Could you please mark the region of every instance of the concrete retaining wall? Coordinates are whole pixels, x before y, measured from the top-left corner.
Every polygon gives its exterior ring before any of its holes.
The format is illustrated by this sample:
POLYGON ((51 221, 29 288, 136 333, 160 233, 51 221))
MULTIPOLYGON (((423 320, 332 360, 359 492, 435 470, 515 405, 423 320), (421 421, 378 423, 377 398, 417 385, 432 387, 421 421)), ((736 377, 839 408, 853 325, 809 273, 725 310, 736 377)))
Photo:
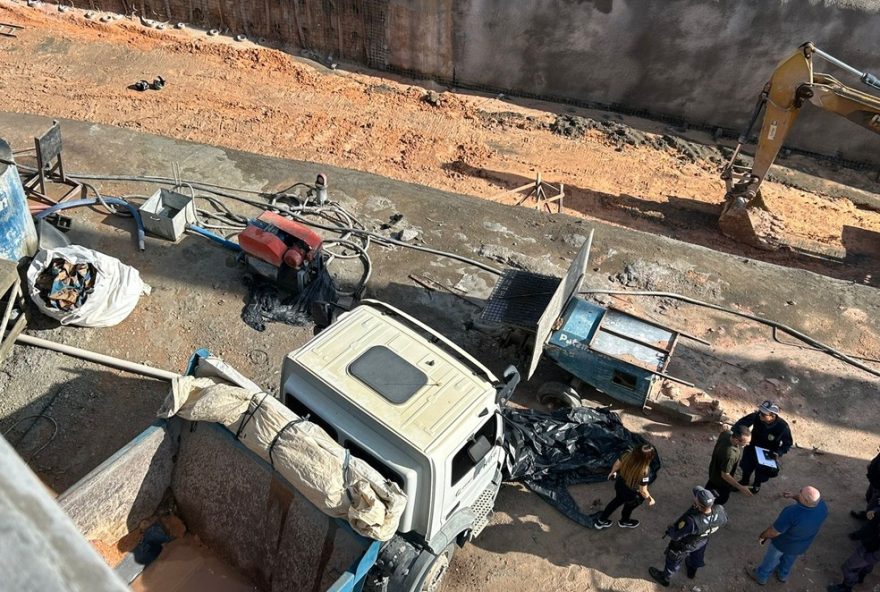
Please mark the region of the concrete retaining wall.
MULTIPOLYGON (((136 6, 143 15, 216 27, 320 51, 379 68, 409 71, 462 86, 612 106, 701 125, 739 130, 745 123, 756 98, 776 64, 806 41, 814 41, 819 47, 860 68, 880 73, 880 0, 444 0, 263 0, 255 3, 236 0, 98 0, 94 4, 121 12, 136 6)), ((854 160, 880 163, 880 138, 847 121, 813 110, 799 121, 789 146, 854 160)), ((861 84, 839 70, 822 64, 821 68, 855 86, 861 84)))
POLYGON ((113 545, 123 536, 137 527, 140 522, 154 514, 170 485, 177 447, 176 438, 177 426, 160 421, 147 429, 59 497, 58 503, 74 522, 81 533, 89 540, 99 540, 113 545))

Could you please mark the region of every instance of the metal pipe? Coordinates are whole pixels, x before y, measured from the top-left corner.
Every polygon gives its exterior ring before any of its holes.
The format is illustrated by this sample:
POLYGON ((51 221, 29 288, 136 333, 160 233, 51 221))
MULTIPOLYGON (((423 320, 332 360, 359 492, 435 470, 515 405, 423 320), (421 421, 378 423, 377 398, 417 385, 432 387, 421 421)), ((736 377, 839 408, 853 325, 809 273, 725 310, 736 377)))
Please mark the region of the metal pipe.
POLYGON ((765 88, 760 94, 747 126, 738 139, 738 143, 737 154, 742 144, 747 144, 750 137, 755 124, 762 110, 766 104, 768 97, 768 92, 765 88))
POLYGON ((212 241, 222 246, 235 252, 241 252, 242 250, 239 244, 228 240, 223 237, 211 232, 200 226, 192 224, 187 224, 186 228, 192 232, 207 238, 212 241))
POLYGON ((103 365, 120 369, 129 372, 162 380, 170 381, 180 376, 179 374, 155 368, 83 349, 58 343, 29 335, 22 334, 15 338, 17 343, 47 349, 103 365))
POLYGON ((833 64, 851 73, 861 79, 865 76, 865 73, 860 71, 854 67, 849 65, 844 62, 817 48, 813 47, 813 52, 820 57, 833 64))

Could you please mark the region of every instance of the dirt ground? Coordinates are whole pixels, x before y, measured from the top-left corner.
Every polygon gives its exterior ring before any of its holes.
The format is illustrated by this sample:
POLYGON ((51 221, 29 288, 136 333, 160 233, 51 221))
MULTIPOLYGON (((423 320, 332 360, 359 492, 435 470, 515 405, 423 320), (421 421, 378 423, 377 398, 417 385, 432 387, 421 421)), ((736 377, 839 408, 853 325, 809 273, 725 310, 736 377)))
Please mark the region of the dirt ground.
MULTIPOLYGON (((780 160, 791 168, 778 167, 763 190, 770 207, 787 221, 786 240, 796 247, 793 252, 761 253, 720 236, 716 222, 725 190, 719 174, 723 154, 713 147, 680 140, 684 133, 652 122, 538 102, 468 93, 439 92, 437 106, 425 101, 426 88, 345 65, 335 70, 284 52, 191 29, 147 29, 136 18, 99 22, 100 13, 87 20, 82 9, 59 13, 51 3, 28 9, 20 2, 0 1, 2 21, 24 25, 17 38, 3 38, 0 55, 0 81, 6 110, 108 124, 268 155, 331 164, 510 204, 520 199, 500 192, 533 181, 539 172, 547 182, 565 185, 565 213, 673 237, 720 250, 813 270, 844 279, 874 282, 880 249, 880 212, 853 205, 840 185, 825 179, 839 179, 876 201, 876 170, 850 171, 797 157, 780 160), (566 137, 552 131, 557 114, 589 116, 598 124, 566 137), (168 82, 162 91, 137 92, 126 87, 141 79, 151 80, 161 74, 168 82)), ((699 141, 712 144, 708 134, 689 134, 699 141)), ((743 105, 744 120, 752 105, 743 105)))
MULTIPOLYGON (((745 259, 605 224, 485 202, 330 166, 335 185, 330 194, 373 229, 398 216, 421 229, 425 243, 490 263, 561 275, 591 227, 597 232, 586 287, 674 291, 774 319, 855 355, 877 358, 880 351, 880 302, 874 288, 745 259)), ((820 488, 832 508, 832 516, 812 551, 800 563, 789 589, 820 591, 833 579, 851 547, 844 535, 855 526, 846 513, 860 504, 865 463, 877 452, 876 408, 877 378, 820 352, 775 340, 763 326, 671 300, 605 296, 601 302, 628 309, 712 342, 710 347, 683 339, 669 368, 670 374, 691 381, 719 399, 729 416, 739 417, 765 398, 777 399, 793 427, 797 445, 787 457, 783 474, 753 499, 734 497, 728 505, 733 522, 713 540, 709 565, 694 583, 677 580, 680 589, 716 592, 753 589, 742 568, 761 557, 755 538, 785 504, 777 495, 810 482, 820 488)), ((591 531, 578 526, 517 485, 504 485, 498 500, 496 517, 479 539, 455 555, 445 592, 503 591, 513 589, 654 591, 645 570, 662 559, 662 530, 688 506, 690 486, 705 482, 708 457, 719 426, 683 425, 657 413, 621 408, 625 424, 658 445, 665 466, 653 490, 658 506, 639 510, 640 530, 591 531)), ((28 331, 38 336, 172 370, 182 369, 191 351, 206 346, 272 392, 279 388, 279 359, 311 336, 311 330, 272 323, 262 334, 249 328, 238 318, 246 296, 239 269, 220 248, 192 236, 176 244, 150 237, 143 253, 134 248, 130 221, 89 210, 76 210, 70 239, 114 256, 139 269, 153 290, 121 325, 106 329, 63 328, 37 318, 28 331)), ((0 429, 50 488, 61 493, 151 423, 167 389, 165 384, 31 348, 18 347, 0 370, 0 429), (44 420, 24 435, 32 416, 43 413, 57 422, 57 432, 44 420)), ((499 373, 523 354, 516 347, 502 347, 503 331, 479 321, 482 305, 496 281, 493 275, 457 262, 406 250, 371 248, 375 270, 366 295, 392 303, 437 328, 499 373), (465 292, 468 301, 443 289, 428 291, 411 277, 427 277, 465 292)), ((156 172, 166 160, 181 161, 183 176, 266 191, 314 177, 317 165, 266 158, 99 125, 64 121, 69 163, 86 172, 156 172)), ((0 126, 15 144, 49 124, 45 118, 0 112, 0 126)), ((555 365, 543 363, 534 378, 519 389, 515 403, 535 407, 534 392, 543 381, 566 379, 555 365)), ((583 508, 597 507, 610 499, 611 485, 573 487, 572 493, 583 508)), ((100 183, 102 192, 143 193, 153 190, 137 183, 100 183)), ((254 211, 228 201, 237 212, 254 211)), ((585 392, 602 404, 614 401, 585 392)))
MULTIPOLYGON (((2 39, 0 80, 10 113, 0 113, 1 134, 19 149, 50 124, 45 116, 85 120, 63 122, 66 162, 73 171, 170 175, 171 162, 180 162, 182 176, 264 191, 281 189, 328 169, 332 182, 331 195, 374 229, 398 215, 421 230, 424 243, 493 264, 561 276, 590 227, 597 231, 586 287, 672 291, 773 319, 859 357, 880 358, 880 297, 865 282, 867 264, 833 264, 826 259, 778 257, 788 268, 756 261, 761 254, 724 241, 709 227, 722 186, 708 166, 683 161, 673 151, 616 143, 598 129, 572 141, 538 125, 524 130, 479 114, 516 110, 548 124, 555 116, 492 98, 444 93, 439 109, 422 102, 423 89, 358 73, 325 70, 274 50, 193 37, 194 32, 143 32, 123 21, 108 25, 1 2, 0 20, 28 26, 17 39, 2 39), (574 184, 571 216, 556 216, 445 193, 436 188, 483 196, 522 183, 539 169, 548 180, 574 184), (163 92, 126 91, 126 84, 160 73, 171 81, 163 92), (664 193, 669 185, 698 208, 683 216, 664 193), (327 164, 320 165, 235 152, 221 146, 327 164), (717 248, 713 251, 668 239, 668 235, 717 248), (790 267, 816 269, 825 276, 790 267)), ((798 564, 788 590, 819 591, 837 578, 837 569, 852 548, 845 536, 855 525, 846 514, 860 504, 865 464, 880 447, 876 424, 878 379, 830 356, 773 336, 761 325, 671 300, 615 296, 600 299, 710 341, 711 347, 683 340, 668 371, 705 389, 736 419, 766 397, 778 400, 792 426, 797 445, 785 460, 783 473, 754 498, 733 497, 728 505, 732 521, 710 544, 707 567, 693 583, 680 576, 672 589, 713 592, 755 589, 742 570, 762 556, 756 538, 786 503, 778 495, 810 482, 822 491, 833 512, 812 550, 798 564)), ((454 558, 444 591, 574 590, 652 591, 646 566, 661 564, 664 527, 688 507, 690 486, 703 483, 718 425, 681 425, 655 412, 621 409, 626 425, 657 444, 665 466, 652 491, 658 506, 638 510, 639 530, 588 531, 571 522, 518 485, 503 486, 492 525, 454 558)), ((259 334, 238 318, 246 295, 238 266, 214 245, 190 236, 177 245, 149 237, 144 253, 133 247, 130 220, 77 209, 71 239, 135 265, 154 290, 121 325, 107 329, 76 329, 38 320, 29 329, 35 335, 170 370, 181 370, 193 349, 207 346, 270 391, 278 389, 280 359, 312 334, 310 329, 274 324, 259 334)), ((0 368, 0 429, 50 488, 61 493, 149 424, 166 392, 165 384, 30 348, 18 347, 0 368), (24 435, 34 415, 49 415, 57 425, 40 420, 24 435)), ((375 271, 368 292, 428 322, 498 372, 522 354, 501 344, 503 333, 480 322, 479 315, 496 277, 458 262, 403 250, 372 248, 375 271), (411 279, 416 273, 465 292, 470 301, 443 290, 428 291, 411 279)), ((808 199, 826 208, 801 235, 835 249, 844 243, 829 237, 828 221, 877 233, 877 213, 855 209, 848 199, 831 199, 775 184, 769 186, 809 217, 808 199)), ((546 361, 517 394, 516 403, 535 407, 534 393, 541 382, 566 378, 546 361)), ((584 509, 603 505, 613 492, 608 484, 576 487, 572 493, 584 509)), ((129 183, 101 183, 105 194, 148 193, 155 188, 129 183)), ((229 201, 235 212, 255 212, 229 201)), ((875 574, 864 589, 879 585, 875 574)))

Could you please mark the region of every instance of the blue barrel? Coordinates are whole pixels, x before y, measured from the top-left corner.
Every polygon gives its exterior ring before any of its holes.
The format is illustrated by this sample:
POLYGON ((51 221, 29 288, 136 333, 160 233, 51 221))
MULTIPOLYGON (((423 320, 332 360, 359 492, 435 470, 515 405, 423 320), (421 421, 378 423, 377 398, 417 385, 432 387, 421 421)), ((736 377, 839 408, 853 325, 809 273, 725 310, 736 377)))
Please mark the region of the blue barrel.
MULTIPOLYGON (((21 258, 34 255, 38 247, 38 239, 34 223, 29 211, 28 204, 16 166, 0 162, 0 258, 18 262, 21 258)), ((14 162, 11 148, 6 141, 0 138, 0 161, 14 162)))

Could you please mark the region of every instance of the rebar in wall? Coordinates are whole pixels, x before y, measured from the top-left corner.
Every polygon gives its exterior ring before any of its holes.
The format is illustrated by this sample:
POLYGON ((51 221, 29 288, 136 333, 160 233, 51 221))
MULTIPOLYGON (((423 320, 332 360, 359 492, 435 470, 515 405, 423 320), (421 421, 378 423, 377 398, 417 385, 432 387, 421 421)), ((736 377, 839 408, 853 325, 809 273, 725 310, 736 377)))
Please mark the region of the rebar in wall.
POLYGON ((363 8, 361 21, 364 25, 364 31, 366 62, 368 66, 378 69, 386 69, 389 65, 388 37, 387 33, 388 11, 389 0, 363 0, 363 8))

